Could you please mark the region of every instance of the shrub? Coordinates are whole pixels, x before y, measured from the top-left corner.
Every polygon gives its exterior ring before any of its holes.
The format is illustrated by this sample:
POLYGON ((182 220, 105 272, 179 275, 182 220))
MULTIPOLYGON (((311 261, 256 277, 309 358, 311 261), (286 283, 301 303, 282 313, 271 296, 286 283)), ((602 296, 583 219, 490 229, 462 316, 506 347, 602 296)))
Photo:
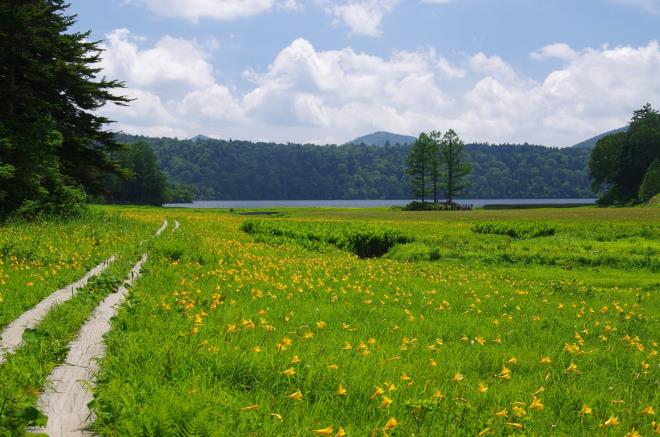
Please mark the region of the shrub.
POLYGON ((505 223, 492 222, 488 223, 478 223, 473 225, 472 230, 473 232, 483 234, 489 234, 506 235, 512 238, 519 239, 527 239, 546 236, 551 236, 555 234, 555 228, 550 226, 546 223, 539 222, 531 223, 505 223))

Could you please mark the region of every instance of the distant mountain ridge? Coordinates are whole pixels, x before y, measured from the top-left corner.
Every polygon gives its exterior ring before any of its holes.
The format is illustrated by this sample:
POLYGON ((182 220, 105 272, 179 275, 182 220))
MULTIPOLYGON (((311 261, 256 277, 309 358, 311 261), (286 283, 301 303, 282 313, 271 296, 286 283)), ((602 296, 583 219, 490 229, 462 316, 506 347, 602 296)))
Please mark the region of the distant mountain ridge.
POLYGON ((393 145, 397 144, 402 145, 412 145, 416 140, 416 138, 412 136, 396 134, 384 131, 380 131, 374 133, 362 136, 351 141, 345 144, 351 144, 356 145, 363 144, 373 146, 385 146, 386 144, 393 145))
POLYGON ((606 136, 622 132, 626 132, 628 130, 628 126, 616 129, 603 133, 581 142, 576 144, 570 147, 577 148, 583 148, 590 149, 594 148, 597 142, 602 138, 606 136))

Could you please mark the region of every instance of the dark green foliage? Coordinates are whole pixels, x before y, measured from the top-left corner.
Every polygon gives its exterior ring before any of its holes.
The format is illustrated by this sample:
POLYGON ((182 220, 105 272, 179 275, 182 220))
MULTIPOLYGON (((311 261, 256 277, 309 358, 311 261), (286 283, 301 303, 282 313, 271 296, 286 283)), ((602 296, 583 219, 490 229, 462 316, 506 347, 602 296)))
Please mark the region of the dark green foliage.
MULTIPOLYGON (((200 140, 196 141, 119 135, 117 140, 123 143, 146 141, 152 146, 162 169, 170 180, 193 186, 197 199, 210 200, 374 199, 409 199, 412 191, 406 174, 406 159, 411 149, 409 145, 373 146, 359 145, 327 146, 263 143, 255 143, 244 141, 200 140)), ((587 164, 590 154, 588 149, 560 149, 529 145, 510 145, 466 144, 465 152, 474 169, 469 177, 470 184, 461 195, 465 198, 593 198, 587 164)))
POLYGON ((241 230, 250 234, 289 238, 295 241, 329 244, 338 248, 352 252, 361 258, 368 258, 379 257, 385 254, 396 244, 412 242, 412 239, 396 230, 380 225, 376 225, 341 223, 307 223, 282 221, 248 220, 241 225, 241 230))
POLYGON ((110 189, 105 198, 112 203, 125 203, 146 204, 160 206, 167 200, 167 186, 165 176, 159 167, 154 153, 150 145, 144 142, 137 142, 129 145, 116 155, 122 166, 127 169, 127 175, 123 177, 113 176, 108 179, 107 185, 110 189))
POLYGON ((68 5, 62 0, 0 1, 0 124, 0 217, 19 211, 23 215, 73 213, 79 210, 85 199, 85 193, 99 193, 104 174, 118 172, 117 166, 109 158, 108 152, 119 149, 113 134, 102 128, 110 121, 94 112, 108 102, 125 103, 127 99, 112 95, 110 91, 121 86, 118 82, 98 79, 100 54, 98 43, 89 40, 89 33, 69 33, 76 18, 64 15, 68 5))
POLYGON ((627 131, 607 136, 599 140, 592 152, 591 159, 589 165, 593 181, 592 188, 596 192, 604 186, 605 190, 599 199, 600 204, 623 204, 639 202, 640 188, 645 174, 653 161, 660 158, 660 114, 648 104, 639 110, 635 111, 627 131))
POLYGON ((646 172, 642 183, 640 187, 639 196, 640 201, 647 201, 660 192, 660 159, 655 159, 646 172))
POLYGON ((462 141, 454 131, 450 128, 445 134, 439 144, 439 164, 438 168, 440 185, 446 196, 448 203, 452 203, 455 197, 465 189, 469 184, 467 177, 471 172, 472 168, 469 159, 464 153, 464 145, 462 141))
MULTIPOLYGON (((437 175, 437 162, 438 143, 426 133, 421 133, 418 138, 414 143, 407 158, 407 166, 406 173, 409 178, 409 182, 412 188, 412 192, 415 197, 421 199, 421 203, 424 204, 427 195, 431 189, 430 186, 436 187, 437 175)), ((436 197, 433 201, 438 201, 436 197)))
POLYGON ((512 238, 519 239, 528 239, 546 236, 551 236, 555 234, 555 228, 545 223, 535 222, 537 223, 518 223, 512 222, 500 223, 495 222, 491 223, 478 223, 472 226, 473 232, 483 234, 489 234, 506 235, 512 238))

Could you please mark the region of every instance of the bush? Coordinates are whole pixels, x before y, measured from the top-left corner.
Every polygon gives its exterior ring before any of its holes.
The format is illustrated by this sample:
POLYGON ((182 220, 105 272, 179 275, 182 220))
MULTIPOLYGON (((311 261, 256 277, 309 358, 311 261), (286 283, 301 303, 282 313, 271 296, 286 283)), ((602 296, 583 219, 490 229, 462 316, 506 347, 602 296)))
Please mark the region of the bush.
POLYGON ((241 226, 241 230, 250 234, 271 236, 281 238, 291 239, 307 247, 322 244, 329 244, 338 248, 352 252, 361 258, 368 258, 379 257, 387 253, 395 244, 412 242, 412 238, 404 235, 398 231, 381 225, 375 225, 343 223, 328 223, 252 220, 247 220, 241 226))
POLYGON ((424 261, 434 261, 440 259, 440 251, 436 248, 432 248, 424 244, 416 242, 412 242, 414 243, 400 244, 395 245, 385 256, 385 258, 393 260, 409 262, 424 261))
POLYGON ((555 234, 555 228, 550 226, 546 223, 539 222, 533 223, 502 223, 493 222, 489 223, 478 223, 473 225, 472 230, 473 232, 481 234, 489 234, 506 235, 512 238, 519 239, 527 239, 546 236, 551 236, 555 234))

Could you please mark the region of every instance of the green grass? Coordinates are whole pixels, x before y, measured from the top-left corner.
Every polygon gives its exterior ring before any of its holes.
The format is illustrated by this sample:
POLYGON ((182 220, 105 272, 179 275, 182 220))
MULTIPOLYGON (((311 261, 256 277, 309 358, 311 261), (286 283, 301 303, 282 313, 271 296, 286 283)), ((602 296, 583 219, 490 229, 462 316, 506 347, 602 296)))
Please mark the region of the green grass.
POLYGON ((658 267, 660 213, 652 209, 572 209, 411 213, 383 210, 287 210, 287 226, 297 230, 294 238, 275 241, 239 232, 245 217, 211 211, 180 212, 181 231, 158 239, 146 272, 117 317, 107 338, 108 356, 102 361, 94 408, 98 418, 93 429, 100 435, 313 435, 315 429, 342 428, 350 435, 381 434, 390 417, 399 421, 393 431, 399 435, 509 435, 623 435, 633 429, 650 436, 655 416, 643 412, 649 407, 660 410, 657 349, 660 309, 658 267), (312 251, 299 243, 298 233, 335 226, 349 219, 354 225, 384 227, 414 238, 414 243, 394 246, 384 258, 361 259, 349 250, 312 251), (484 222, 521 223, 545 222, 557 231, 551 236, 528 239, 472 232, 473 225, 484 222), (296 401, 289 396, 300 391, 302 398, 296 401), (592 409, 591 414, 580 414, 585 405, 592 409), (495 415, 506 409, 506 417, 495 415))

